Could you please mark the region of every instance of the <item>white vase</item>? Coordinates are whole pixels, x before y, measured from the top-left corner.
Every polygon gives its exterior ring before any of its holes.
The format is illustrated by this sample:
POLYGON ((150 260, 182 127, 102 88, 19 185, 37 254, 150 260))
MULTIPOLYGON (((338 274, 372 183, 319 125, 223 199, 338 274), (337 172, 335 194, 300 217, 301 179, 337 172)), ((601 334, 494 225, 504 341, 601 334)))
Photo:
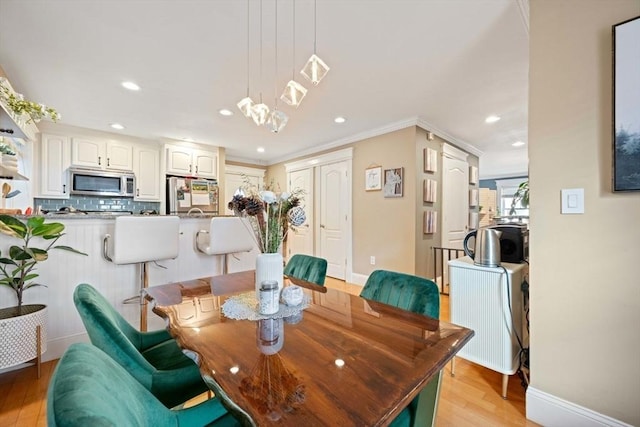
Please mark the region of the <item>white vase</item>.
POLYGON ((256 298, 259 298, 259 291, 262 281, 267 280, 274 280, 278 282, 278 296, 283 289, 283 258, 281 253, 264 253, 258 255, 256 259, 255 284, 256 294, 256 298))

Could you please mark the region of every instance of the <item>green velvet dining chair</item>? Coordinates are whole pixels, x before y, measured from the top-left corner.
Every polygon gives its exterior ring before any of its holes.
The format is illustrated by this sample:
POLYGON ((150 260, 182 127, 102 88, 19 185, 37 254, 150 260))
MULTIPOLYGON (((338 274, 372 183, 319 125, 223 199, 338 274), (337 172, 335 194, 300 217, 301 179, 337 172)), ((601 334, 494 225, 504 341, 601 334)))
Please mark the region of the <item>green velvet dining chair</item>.
POLYGON ((98 426, 124 427, 145 426, 164 427, 239 426, 236 420, 231 416, 217 399, 206 400, 190 408, 174 410, 169 409, 127 372, 124 368, 95 346, 87 343, 77 343, 71 345, 58 362, 49 384, 47 392, 47 422, 49 427, 75 427, 98 426))
MULTIPOLYGON (((361 297, 438 319, 440 308, 440 298, 438 286, 429 279, 402 273, 383 270, 376 270, 368 278, 360 294, 361 297)), ((399 415, 390 425, 394 427, 402 427, 407 426, 416 427, 433 426, 435 422, 442 373, 440 370, 419 394, 399 415)))
POLYGON ((171 408, 209 390, 202 378, 198 367, 193 360, 184 355, 182 351, 166 330, 147 332, 141 332, 132 327, 95 288, 88 284, 81 284, 76 287, 73 297, 75 304, 92 343, 121 365, 139 382, 166 406, 171 408))
POLYGON ((325 281, 327 268, 327 263, 326 259, 300 254, 295 254, 288 261, 284 269, 284 276, 296 278, 323 286, 325 281))

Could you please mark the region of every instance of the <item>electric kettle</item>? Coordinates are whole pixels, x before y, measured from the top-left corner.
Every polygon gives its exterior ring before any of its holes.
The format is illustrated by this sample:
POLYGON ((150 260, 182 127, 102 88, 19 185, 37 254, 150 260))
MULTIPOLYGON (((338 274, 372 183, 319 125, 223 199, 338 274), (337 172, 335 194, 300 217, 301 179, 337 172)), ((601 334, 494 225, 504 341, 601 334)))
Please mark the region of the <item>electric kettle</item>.
POLYGON ((463 247, 466 255, 470 257, 474 262, 475 265, 490 267, 499 267, 501 262, 501 258, 500 237, 502 233, 501 231, 490 228, 481 228, 468 233, 463 242, 463 247), (472 252, 468 246, 469 239, 475 236, 475 248, 472 252))

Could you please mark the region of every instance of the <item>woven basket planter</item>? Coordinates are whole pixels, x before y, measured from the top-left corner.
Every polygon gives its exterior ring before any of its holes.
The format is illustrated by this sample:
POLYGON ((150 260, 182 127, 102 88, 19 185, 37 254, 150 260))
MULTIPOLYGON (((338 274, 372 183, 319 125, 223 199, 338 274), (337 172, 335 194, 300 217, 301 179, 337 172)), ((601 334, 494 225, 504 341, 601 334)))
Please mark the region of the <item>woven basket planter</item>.
POLYGON ((34 359, 38 359, 38 371, 40 357, 46 350, 47 339, 45 326, 47 311, 47 305, 35 304, 33 305, 23 305, 21 312, 23 314, 18 315, 17 307, 4 308, 0 309, 0 369, 18 365, 30 361, 34 359), (37 332, 38 326, 40 326, 40 343, 38 343, 37 332), (38 347, 40 347, 40 354, 38 354, 38 347))

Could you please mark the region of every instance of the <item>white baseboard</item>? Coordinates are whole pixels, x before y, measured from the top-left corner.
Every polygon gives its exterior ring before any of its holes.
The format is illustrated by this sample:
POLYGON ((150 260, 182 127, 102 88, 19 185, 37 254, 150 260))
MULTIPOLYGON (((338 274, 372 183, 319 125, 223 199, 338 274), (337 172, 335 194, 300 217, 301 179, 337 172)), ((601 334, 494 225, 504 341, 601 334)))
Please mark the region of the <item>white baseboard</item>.
POLYGON ((351 283, 360 285, 364 286, 368 278, 368 275, 365 275, 356 273, 352 273, 351 279, 351 283))
MULTIPOLYGON (((71 344, 78 342, 90 342, 88 335, 89 334, 84 333, 56 339, 51 341, 47 341, 47 351, 42 354, 42 363, 60 358, 71 344)), ((35 361, 20 364, 0 370, 0 374, 37 365, 35 361)))
POLYGON ((526 393, 526 418, 546 427, 563 427, 567 426, 586 427, 600 427, 604 426, 613 427, 632 427, 631 425, 557 397, 529 386, 526 393))
POLYGON ((42 361, 48 361, 60 358, 71 344, 79 342, 85 342, 89 343, 90 341, 87 333, 78 334, 67 336, 52 340, 47 342, 47 351, 43 355, 42 361))

